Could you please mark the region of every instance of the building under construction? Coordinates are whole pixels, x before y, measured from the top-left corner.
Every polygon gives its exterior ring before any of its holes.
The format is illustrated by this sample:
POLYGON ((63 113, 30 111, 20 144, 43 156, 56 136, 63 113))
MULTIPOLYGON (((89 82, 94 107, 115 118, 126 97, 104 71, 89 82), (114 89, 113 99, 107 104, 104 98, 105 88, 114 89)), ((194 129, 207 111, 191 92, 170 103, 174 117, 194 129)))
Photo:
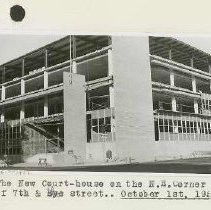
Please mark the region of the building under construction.
POLYGON ((61 39, 11 61, 0 65, 1 96, 0 107, 1 116, 0 133, 0 157, 4 158, 6 154, 12 163, 26 162, 32 156, 40 157, 45 154, 52 156, 56 164, 81 164, 110 162, 114 163, 137 162, 208 155, 211 151, 211 59, 210 55, 180 41, 167 37, 136 37, 106 36, 67 36, 61 39))

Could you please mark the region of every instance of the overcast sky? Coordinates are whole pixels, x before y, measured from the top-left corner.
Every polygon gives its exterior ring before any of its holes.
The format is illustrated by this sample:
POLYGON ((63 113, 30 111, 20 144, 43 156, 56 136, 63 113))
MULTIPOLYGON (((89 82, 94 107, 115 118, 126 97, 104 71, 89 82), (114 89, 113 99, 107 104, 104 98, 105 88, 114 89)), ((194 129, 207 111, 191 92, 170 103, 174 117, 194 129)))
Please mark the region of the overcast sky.
MULTIPOLYGON (((0 64, 2 64, 10 60, 18 57, 35 49, 36 49, 63 37, 65 36, 63 35, 33 35, 0 35, 0 64)), ((211 54, 211 36, 209 37, 199 37, 193 36, 191 37, 174 37, 176 38, 187 43, 200 49, 211 54)))
POLYGON ((25 54, 29 52, 45 45, 63 37, 65 36, 63 34, 62 36, 56 35, 8 35, 0 35, 0 64, 2 64, 12 59, 16 58, 25 54))

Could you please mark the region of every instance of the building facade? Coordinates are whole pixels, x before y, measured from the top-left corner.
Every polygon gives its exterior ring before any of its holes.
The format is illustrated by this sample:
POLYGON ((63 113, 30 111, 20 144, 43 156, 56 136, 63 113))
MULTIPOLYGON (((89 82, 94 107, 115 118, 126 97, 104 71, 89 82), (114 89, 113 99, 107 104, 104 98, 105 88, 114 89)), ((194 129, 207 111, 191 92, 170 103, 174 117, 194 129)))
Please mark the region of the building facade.
POLYGON ((41 154, 51 154, 57 163, 70 165, 80 163, 86 164, 91 163, 103 163, 108 162, 117 163, 151 161, 178 158, 185 158, 202 155, 209 155, 211 148, 211 94, 211 56, 206 53, 175 39, 168 37, 136 37, 106 36, 67 36, 59 40, 4 64, 0 66, 1 95, 0 108, 1 117, 0 132, 0 157, 9 156, 13 163, 27 161, 28 158, 41 154))

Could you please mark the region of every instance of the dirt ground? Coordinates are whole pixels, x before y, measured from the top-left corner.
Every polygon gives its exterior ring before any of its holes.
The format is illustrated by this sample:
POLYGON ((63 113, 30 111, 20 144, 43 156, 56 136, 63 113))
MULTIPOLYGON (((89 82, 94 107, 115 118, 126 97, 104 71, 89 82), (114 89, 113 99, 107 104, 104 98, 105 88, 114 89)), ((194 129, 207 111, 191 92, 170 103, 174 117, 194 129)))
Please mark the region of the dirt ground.
POLYGON ((24 167, 13 167, 11 166, 6 169, 12 170, 16 169, 23 170, 37 171, 35 170, 42 171, 84 171, 105 172, 143 172, 164 173, 186 173, 207 174, 211 174, 211 157, 202 157, 204 158, 184 159, 175 160, 167 161, 162 161, 143 163, 121 164, 123 165, 105 165, 97 166, 99 165, 85 166, 76 166, 54 167, 28 167, 30 166, 24 167))

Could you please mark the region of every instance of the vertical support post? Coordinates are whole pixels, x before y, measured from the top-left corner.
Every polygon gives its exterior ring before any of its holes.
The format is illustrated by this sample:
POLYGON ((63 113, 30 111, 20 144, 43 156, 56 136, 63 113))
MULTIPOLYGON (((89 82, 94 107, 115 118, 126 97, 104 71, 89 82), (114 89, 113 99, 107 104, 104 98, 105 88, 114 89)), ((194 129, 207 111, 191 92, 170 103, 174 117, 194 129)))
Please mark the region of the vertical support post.
POLYGON ((198 103, 197 99, 194 99, 194 113, 197 114, 199 113, 199 111, 198 108, 199 110, 198 103))
MULTIPOLYGON (((5 87, 6 86, 2 85, 1 94, 1 101, 5 100, 5 87)), ((2 107, 1 114, 1 122, 2 124, 5 120, 5 114, 4 107, 2 107)), ((4 84, 5 80, 5 72, 6 68, 5 65, 2 71, 2 84, 4 84)))
MULTIPOLYGON (((115 107, 114 100, 114 87, 115 86, 111 85, 109 87, 109 100, 111 111, 111 127, 112 141, 116 140, 115 139, 114 134, 115 136, 115 120, 113 116, 114 116, 112 107, 113 108, 115 107)), ((108 76, 113 76, 113 66, 112 55, 112 51, 110 48, 108 51, 108 76)))
POLYGON ((70 72, 69 83, 72 84, 72 77, 71 73, 73 73, 73 66, 72 51, 72 44, 73 36, 71 36, 73 35, 69 36, 69 49, 70 63, 70 72))
POLYGON ((2 101, 5 100, 5 86, 3 84, 2 86, 1 99, 2 101))
POLYGON ((77 65, 76 61, 73 61, 72 64, 72 73, 77 74, 77 65))
POLYGON ((48 97, 47 94, 44 98, 44 117, 48 117, 48 97))
POLYGON ((69 35, 69 49, 70 63, 70 72, 72 73, 73 72, 72 67, 72 36, 73 38, 72 34, 70 37, 69 35))
POLYGON ((25 74, 25 59, 23 57, 22 61, 22 65, 21 76, 23 77, 25 74))
POLYGON ((177 110, 177 104, 175 96, 172 96, 171 102, 172 106, 172 111, 176 112, 177 110))
MULTIPOLYGON (((176 112, 177 110, 177 104, 175 96, 172 96, 171 101, 172 111, 176 112)), ((175 86, 175 75, 172 69, 169 70, 171 70, 170 73, 170 86, 173 86, 171 87, 175 86)), ((170 46, 169 53, 169 60, 172 60, 172 50, 170 46)))
POLYGON ((5 86, 3 85, 5 81, 5 71, 6 67, 4 66, 2 73, 2 86, 1 99, 2 101, 5 100, 5 86))
POLYGON ((48 87, 48 72, 46 71, 44 71, 44 89, 47 89, 48 87))
POLYGON ((192 76, 192 90, 195 94, 197 92, 196 81, 196 80, 195 76, 192 76))
POLYGON ((170 46, 169 53, 168 52, 169 56, 169 60, 172 60, 172 50, 170 46))
MULTIPOLYGON (((171 87, 175 86, 175 77, 174 73, 172 69, 170 69, 170 86, 173 86, 171 87)), ((169 60, 172 60, 172 50, 170 47, 169 52, 169 60)))
POLYGON ((112 49, 109 49, 108 52, 108 76, 112 76, 113 74, 113 68, 112 55, 112 49))
POLYGON ((25 104, 23 100, 21 103, 20 117, 20 120, 23 120, 25 117, 25 104))
MULTIPOLYGON (((113 76, 113 68, 112 55, 112 51, 110 48, 108 51, 108 76, 113 76)), ((110 104, 110 107, 114 107, 114 89, 113 85, 109 87, 110 104)))
MULTIPOLYGON (((192 91, 195 92, 196 92, 197 88, 196 90, 196 80, 195 76, 192 76, 192 91)), ((194 67, 193 54, 192 57, 190 59, 190 66, 193 68, 194 67)))
MULTIPOLYGON (((211 75, 211 64, 209 62, 209 72, 211 75)), ((210 93, 211 91, 211 80, 209 81, 210 83, 210 93)))
POLYGON ((170 74, 170 86, 173 86, 171 87, 175 86, 175 76, 173 71, 171 69, 170 74))
MULTIPOLYGON (((24 95, 25 93, 25 81, 22 77, 21 79, 21 95, 24 95)), ((25 73, 25 61, 26 60, 22 59, 22 65, 21 76, 24 77, 25 73)))
POLYGON ((24 95, 25 93, 25 80, 23 79, 21 79, 21 95, 24 95))
MULTIPOLYGON (((44 89, 48 88, 48 73, 45 69, 44 72, 44 89)), ((48 51, 46 48, 44 52, 45 54, 45 58, 44 63, 46 69, 48 66, 48 51)))
POLYGON ((59 139, 60 131, 59 125, 57 125, 57 147, 60 148, 60 143, 59 139))
POLYGON ((3 123, 5 120, 5 114, 3 106, 1 110, 0 122, 3 123))
POLYGON ((44 152, 47 153, 47 141, 45 136, 44 140, 45 144, 44 152))
MULTIPOLYGON (((72 57, 73 59, 76 58, 77 55, 76 52, 77 54, 76 49, 76 39, 75 35, 72 35, 72 46, 73 44, 72 49, 73 50, 72 57)), ((70 45, 70 47, 71 47, 71 46, 70 45)), ((71 57, 70 56, 70 58, 71 58, 71 57)))
POLYGON ((48 66, 48 50, 46 48, 44 52, 45 54, 45 56, 44 65, 46 69, 48 66))
POLYGON ((193 69, 194 67, 194 62, 193 55, 190 59, 190 65, 193 69))
MULTIPOLYGON (((195 94, 197 91, 196 77, 194 76, 192 76, 192 90, 195 94)), ((197 99, 194 99, 194 113, 197 114, 199 113, 199 107, 197 99)), ((192 68, 194 64, 193 61, 193 56, 191 59, 191 66, 192 68)))
MULTIPOLYGON (((192 90, 195 94, 197 91, 196 77, 194 76, 192 76, 192 90)), ((194 99, 194 113, 197 114, 199 113, 199 107, 197 99, 194 99)), ((190 64, 193 69, 194 65, 193 55, 190 60, 190 64)))

